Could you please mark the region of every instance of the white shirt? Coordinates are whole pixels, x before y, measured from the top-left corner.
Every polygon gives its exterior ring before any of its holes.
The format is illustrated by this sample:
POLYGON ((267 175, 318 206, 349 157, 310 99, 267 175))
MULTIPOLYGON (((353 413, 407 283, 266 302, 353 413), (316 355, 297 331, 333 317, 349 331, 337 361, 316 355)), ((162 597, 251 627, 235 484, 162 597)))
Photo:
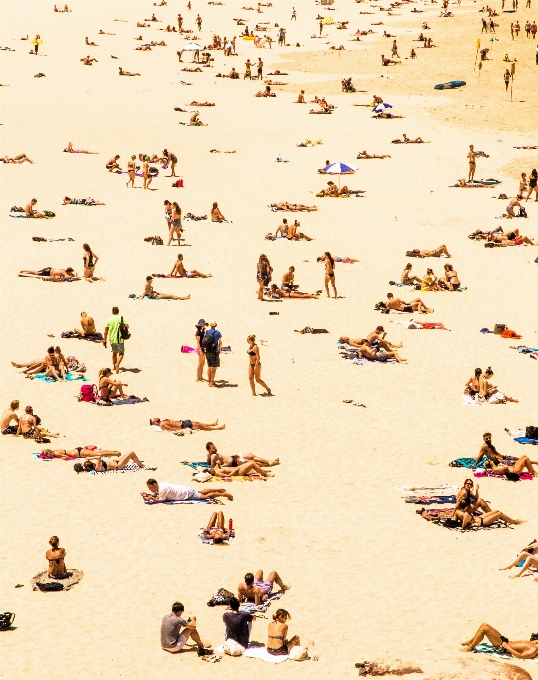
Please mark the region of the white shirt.
POLYGON ((190 487, 181 485, 177 485, 163 482, 158 483, 159 490, 157 494, 157 498, 162 501, 167 500, 186 500, 190 491, 190 487))

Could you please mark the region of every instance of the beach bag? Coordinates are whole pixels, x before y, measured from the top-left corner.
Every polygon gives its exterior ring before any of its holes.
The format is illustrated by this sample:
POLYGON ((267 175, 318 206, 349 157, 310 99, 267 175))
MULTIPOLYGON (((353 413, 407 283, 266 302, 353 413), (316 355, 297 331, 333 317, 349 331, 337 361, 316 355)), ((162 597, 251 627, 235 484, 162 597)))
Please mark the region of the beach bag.
POLYGON ((538 426, 527 426, 525 431, 526 435, 525 433, 526 438, 531 439, 538 440, 538 426))
POLYGON ((45 216, 50 217, 54 217, 56 216, 54 212, 46 210, 44 210, 43 213, 45 216))
POLYGON ((96 402, 98 394, 96 386, 94 384, 90 385, 85 384, 81 386, 79 400, 86 402, 96 402))
POLYGON ((233 656, 238 656, 242 655, 245 650, 245 648, 233 639, 228 639, 221 647, 222 651, 226 654, 233 656))
POLYGON ((502 334, 507 327, 505 324, 495 324, 494 327, 494 334, 502 335, 502 334))
POLYGON ((305 660, 308 656, 308 650, 302 646, 296 645, 290 651, 289 656, 289 660, 301 661, 305 660))
POLYGON ((171 187, 179 188, 184 187, 184 183, 183 179, 179 179, 171 185, 173 186, 171 187))
POLYGON ((130 338, 131 334, 125 325, 123 321, 123 317, 121 317, 121 319, 119 329, 119 335, 122 340, 126 340, 130 338))
POLYGON ((208 471, 204 469, 193 474, 192 479, 198 482, 206 482, 212 479, 212 475, 208 471))
POLYGON ((15 618, 15 614, 8 612, 0 612, 0 630, 8 630, 11 626, 15 618))
POLYGON ((53 582, 48 582, 44 583, 40 582, 36 582, 35 585, 40 591, 45 592, 54 592, 64 590, 64 585, 55 581, 53 582))
POLYGON ((223 605, 229 606, 231 599, 235 597, 233 593, 223 588, 220 588, 206 605, 211 607, 223 605))

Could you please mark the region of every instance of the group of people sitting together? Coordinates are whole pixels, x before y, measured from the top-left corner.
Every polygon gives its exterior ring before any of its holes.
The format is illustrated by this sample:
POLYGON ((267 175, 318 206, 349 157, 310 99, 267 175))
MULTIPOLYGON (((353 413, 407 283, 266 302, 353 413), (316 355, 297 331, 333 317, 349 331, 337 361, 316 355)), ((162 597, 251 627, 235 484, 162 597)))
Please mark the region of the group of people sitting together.
MULTIPOLYGON (((461 283, 456 272, 451 264, 445 264, 444 267, 445 272, 444 276, 437 278, 432 268, 427 268, 426 274, 422 278, 411 274, 412 267, 412 263, 407 263, 401 275, 401 284, 405 286, 413 286, 423 292, 430 291, 462 291, 461 283)), ((389 285, 395 285, 395 281, 390 281, 389 285)))
POLYGON ((46 356, 42 359, 34 360, 27 362, 11 362, 12 366, 25 369, 20 372, 28 378, 33 379, 38 375, 44 375, 44 377, 56 380, 66 381, 68 373, 79 377, 86 370, 85 366, 79 363, 75 356, 71 356, 66 359, 59 346, 49 346, 46 356))
POLYGON ((513 402, 518 403, 517 399, 509 397, 490 382, 493 377, 494 373, 491 367, 488 367, 483 373, 481 368, 476 368, 473 375, 465 384, 464 394, 478 402, 500 403, 513 402))
POLYGON ((0 419, 0 431, 5 435, 21 436, 26 439, 31 439, 37 442, 46 442, 51 441, 47 438, 58 438, 60 433, 52 433, 46 428, 41 425, 41 418, 33 413, 33 406, 26 406, 24 415, 19 418, 16 412, 20 407, 19 400, 13 400, 9 408, 4 411, 0 419))
POLYGON ((373 361, 386 362, 390 359, 395 359, 399 364, 408 361, 401 358, 396 350, 403 346, 401 343, 396 345, 386 340, 387 333, 384 330, 383 326, 377 326, 375 330, 373 331, 365 338, 352 339, 347 336, 341 336, 338 343, 354 348, 358 349, 357 356, 359 359, 364 358, 373 361))

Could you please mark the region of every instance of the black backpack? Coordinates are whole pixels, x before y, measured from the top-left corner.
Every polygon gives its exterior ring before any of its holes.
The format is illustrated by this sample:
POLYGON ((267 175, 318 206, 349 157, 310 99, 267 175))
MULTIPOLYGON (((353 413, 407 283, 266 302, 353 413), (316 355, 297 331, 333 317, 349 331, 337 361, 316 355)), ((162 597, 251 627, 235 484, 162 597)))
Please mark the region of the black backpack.
POLYGON ((52 592, 64 590, 64 585, 55 581, 53 582, 36 582, 35 585, 40 591, 45 592, 52 592))
POLYGON ((531 439, 538 440, 538 426, 527 426, 526 429, 526 435, 525 433, 526 438, 531 439))
POLYGON ((215 347, 214 335, 214 331, 207 331, 201 341, 201 346, 204 352, 210 352, 214 351, 215 347))
POLYGON ((130 332, 126 326, 123 321, 123 317, 121 317, 121 319, 119 329, 119 336, 120 336, 122 340, 126 340, 130 338, 131 336, 130 332))
POLYGON ((11 627, 13 622, 15 618, 15 614, 8 612, 0 612, 0 630, 2 631, 7 630, 11 627))

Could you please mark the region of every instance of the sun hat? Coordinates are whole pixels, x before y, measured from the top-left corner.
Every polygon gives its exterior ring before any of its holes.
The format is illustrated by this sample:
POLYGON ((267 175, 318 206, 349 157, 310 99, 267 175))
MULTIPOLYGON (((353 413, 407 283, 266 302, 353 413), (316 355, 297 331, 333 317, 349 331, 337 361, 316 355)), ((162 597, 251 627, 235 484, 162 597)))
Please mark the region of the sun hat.
POLYGON ((212 321, 208 324, 212 327, 213 327, 217 326, 217 322, 216 321, 212 321))
POLYGON ((201 327, 205 325, 206 325, 206 323, 204 319, 200 319, 196 325, 196 327, 201 327))

